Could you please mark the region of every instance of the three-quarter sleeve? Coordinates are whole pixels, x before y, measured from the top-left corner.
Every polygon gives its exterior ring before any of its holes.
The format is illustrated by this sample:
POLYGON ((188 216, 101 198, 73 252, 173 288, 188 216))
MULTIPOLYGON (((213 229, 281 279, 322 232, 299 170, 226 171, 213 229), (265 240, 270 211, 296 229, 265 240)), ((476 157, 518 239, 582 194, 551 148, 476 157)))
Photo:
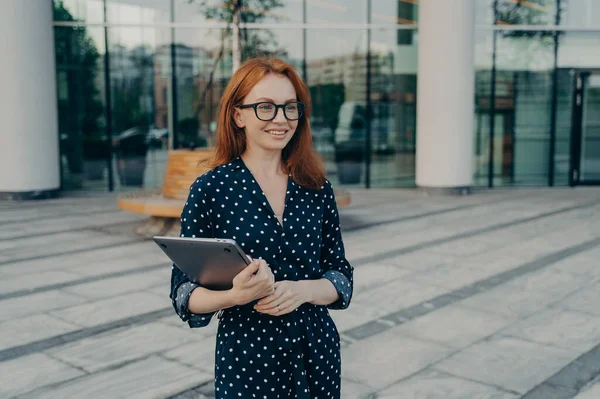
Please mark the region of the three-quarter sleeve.
MULTIPOLYGON (((200 177, 191 185, 187 200, 183 208, 180 219, 181 223, 180 237, 213 237, 211 224, 209 203, 206 198, 206 190, 205 175, 200 177)), ((170 297, 174 308, 176 312, 182 320, 188 323, 191 328, 197 328, 207 326, 215 312, 200 314, 195 314, 190 312, 188 306, 190 296, 193 290, 199 286, 198 284, 193 282, 178 268, 176 264, 173 264, 171 278, 171 284, 170 297)))
POLYGON ((337 291, 339 296, 338 300, 327 306, 331 309, 346 309, 350 303, 353 291, 353 268, 346 258, 345 253, 340 226, 339 215, 333 189, 329 181, 326 181, 323 188, 324 196, 324 202, 322 232, 321 263, 321 269, 324 270, 322 277, 329 280, 333 284, 337 291))

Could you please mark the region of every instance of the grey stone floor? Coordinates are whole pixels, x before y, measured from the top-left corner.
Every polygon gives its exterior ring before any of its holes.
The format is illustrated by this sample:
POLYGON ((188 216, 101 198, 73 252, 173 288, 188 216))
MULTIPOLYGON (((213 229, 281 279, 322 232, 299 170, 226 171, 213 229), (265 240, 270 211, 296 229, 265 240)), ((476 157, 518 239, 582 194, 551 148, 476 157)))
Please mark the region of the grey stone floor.
MULTIPOLYGON (((559 189, 482 191, 467 197, 424 197, 412 190, 353 191, 353 205, 341 211, 346 253, 355 267, 355 293, 349 310, 332 312, 343 341, 343 398, 463 399, 563 398, 600 399, 600 202, 599 188, 559 189)), ((77 196, 54 200, 18 203, 0 202, 0 398, 199 398, 211 396, 216 319, 207 328, 191 330, 174 315, 168 298, 170 263, 153 242, 139 240, 131 231, 143 218, 117 210, 114 195, 77 196)))

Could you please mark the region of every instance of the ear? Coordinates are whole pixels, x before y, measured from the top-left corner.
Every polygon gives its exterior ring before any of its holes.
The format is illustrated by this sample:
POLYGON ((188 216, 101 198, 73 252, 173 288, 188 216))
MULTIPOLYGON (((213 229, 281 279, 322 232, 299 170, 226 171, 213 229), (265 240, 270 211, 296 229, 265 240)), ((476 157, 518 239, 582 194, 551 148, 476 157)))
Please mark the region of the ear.
POLYGON ((235 123, 237 127, 242 128, 246 127, 245 126, 245 124, 243 120, 243 117, 239 109, 237 108, 233 108, 233 118, 235 123))

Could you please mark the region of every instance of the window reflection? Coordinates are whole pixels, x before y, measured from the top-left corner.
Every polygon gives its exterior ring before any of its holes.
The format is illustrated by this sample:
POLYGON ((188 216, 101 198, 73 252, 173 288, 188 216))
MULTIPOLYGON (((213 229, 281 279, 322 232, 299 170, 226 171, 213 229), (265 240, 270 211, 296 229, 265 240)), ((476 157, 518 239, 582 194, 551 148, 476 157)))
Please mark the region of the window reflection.
MULTIPOLYGON (((62 185, 64 189, 75 189, 80 188, 91 189, 98 188, 105 190, 107 185, 110 145, 106 133, 104 90, 104 78, 102 65, 104 53, 104 37, 102 28, 56 27, 54 32, 56 63, 58 119, 62 175, 62 185)), ((64 2, 54 2, 54 16, 61 21, 74 21, 77 15, 70 10, 64 2)), ((70 6, 79 6, 79 2, 70 6)))
POLYGON ((397 24, 406 25, 413 25, 417 23, 418 15, 418 0, 412 0, 406 1, 404 0, 371 0, 371 23, 381 25, 393 25, 397 24))
POLYGON ((231 75, 232 69, 230 35, 223 29, 182 29, 176 29, 175 36, 176 40, 175 63, 176 94, 175 103, 177 108, 176 125, 177 147, 199 147, 212 146, 215 142, 216 116, 218 103, 224 88, 231 75))
POLYGON ((495 103, 496 111, 494 143, 494 169, 495 185, 547 185, 552 93, 553 37, 545 32, 538 32, 532 36, 532 32, 513 31, 499 33, 497 53, 496 99, 495 103))
MULTIPOLYGON (((303 0, 268 1, 260 0, 245 0, 241 12, 241 21, 249 23, 303 23, 303 0)), ((182 23, 195 23, 211 21, 214 22, 228 22, 232 21, 232 9, 226 5, 225 1, 213 0, 174 0, 175 8, 175 21, 182 23)))
POLYGON ((416 31, 410 30, 397 31, 393 30, 385 31, 374 30, 371 35, 371 105, 372 109, 371 138, 371 183, 373 187, 392 187, 413 186, 415 175, 416 106, 417 62, 416 31))
POLYGON ((591 27, 600 27, 600 4, 594 0, 561 0, 561 6, 560 25, 579 28, 584 27, 586 28, 591 27))
POLYGON ((367 23, 367 0, 354 0, 350 2, 346 0, 305 0, 307 4, 307 23, 316 24, 341 23, 341 24, 360 23, 367 23))
POLYGON ((137 27, 110 27, 108 31, 109 38, 111 107, 115 181, 116 189, 140 188, 156 188, 161 186, 168 139, 168 103, 161 101, 164 96, 159 94, 165 89, 165 81, 169 71, 165 62, 158 54, 169 46, 170 34, 168 30, 137 27))
POLYGON ((107 18, 107 22, 115 24, 148 24, 164 22, 169 22, 170 18, 170 0, 106 0, 107 18))
POLYGON ((104 4, 103 0, 53 0, 54 8, 54 21, 84 21, 90 23, 100 23, 104 22, 104 12, 103 10, 104 4), (68 14, 58 11, 62 9, 67 10, 68 14))
POLYGON ((557 0, 498 0, 496 24, 503 25, 555 25, 557 0))

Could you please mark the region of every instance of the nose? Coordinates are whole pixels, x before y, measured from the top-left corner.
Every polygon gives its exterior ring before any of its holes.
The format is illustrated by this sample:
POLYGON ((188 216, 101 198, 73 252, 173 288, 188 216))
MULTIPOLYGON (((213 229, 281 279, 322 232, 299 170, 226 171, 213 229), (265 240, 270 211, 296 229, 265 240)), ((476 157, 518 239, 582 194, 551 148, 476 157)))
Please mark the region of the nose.
POLYGON ((273 122, 281 123, 282 122, 286 122, 286 118, 285 117, 283 108, 276 108, 276 114, 273 120, 273 122))

